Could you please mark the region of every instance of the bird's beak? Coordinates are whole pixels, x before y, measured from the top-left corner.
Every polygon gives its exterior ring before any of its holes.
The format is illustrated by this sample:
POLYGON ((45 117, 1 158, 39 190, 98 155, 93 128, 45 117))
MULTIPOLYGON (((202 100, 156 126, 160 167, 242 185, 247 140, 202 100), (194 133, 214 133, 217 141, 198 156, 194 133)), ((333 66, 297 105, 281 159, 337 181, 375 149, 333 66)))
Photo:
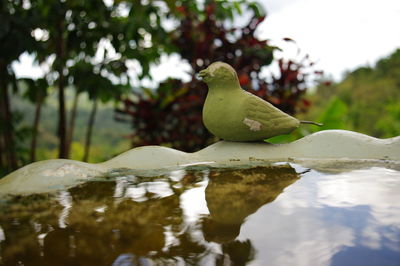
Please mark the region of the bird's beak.
POLYGON ((202 79, 204 79, 208 74, 207 69, 205 69, 201 70, 198 74, 198 76, 202 79))

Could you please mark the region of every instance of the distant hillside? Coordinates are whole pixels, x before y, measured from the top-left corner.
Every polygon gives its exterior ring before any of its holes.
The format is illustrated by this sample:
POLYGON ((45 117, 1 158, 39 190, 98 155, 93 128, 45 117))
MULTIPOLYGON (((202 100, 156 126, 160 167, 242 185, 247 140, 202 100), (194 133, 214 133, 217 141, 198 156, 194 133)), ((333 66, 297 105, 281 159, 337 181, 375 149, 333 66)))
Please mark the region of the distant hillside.
MULTIPOLYGON (((121 123, 114 120, 114 107, 110 104, 99 104, 93 132, 92 145, 89 162, 100 162, 110 158, 126 150, 130 149, 130 141, 125 137, 131 133, 130 125, 127 123, 121 123)), ((39 130, 38 145, 38 160, 56 158, 58 149, 58 139, 56 135, 58 117, 57 96, 54 92, 46 101, 45 105, 43 106, 39 130)), ((87 123, 90 112, 91 104, 86 95, 80 95, 75 127, 75 132, 72 147, 72 159, 82 160, 84 137, 86 133, 87 123)), ((34 106, 26 100, 19 98, 13 99, 14 109, 21 113, 23 118, 21 125, 31 127, 33 122, 34 110, 34 106)), ((68 94, 67 106, 71 108, 72 102, 72 96, 68 94)), ((27 138, 25 144, 28 149, 29 138, 27 138)))
POLYGON ((377 137, 382 138, 392 137, 400 135, 400 48, 386 58, 380 60, 373 66, 368 66, 359 68, 347 74, 345 78, 339 83, 328 86, 320 85, 315 94, 310 96, 313 106, 305 118, 320 121, 324 123, 326 128, 340 128, 353 130, 377 137))

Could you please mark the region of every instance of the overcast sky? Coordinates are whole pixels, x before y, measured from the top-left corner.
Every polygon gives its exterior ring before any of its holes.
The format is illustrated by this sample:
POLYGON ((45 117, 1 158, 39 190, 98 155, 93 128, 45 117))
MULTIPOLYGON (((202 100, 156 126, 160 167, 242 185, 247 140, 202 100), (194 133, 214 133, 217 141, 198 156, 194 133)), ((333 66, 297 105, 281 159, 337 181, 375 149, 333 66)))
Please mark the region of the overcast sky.
MULTIPOLYGON (((261 39, 270 39, 272 43, 284 49, 283 53, 276 53, 277 57, 291 58, 296 57, 297 47, 301 49, 302 55, 309 54, 312 59, 317 62, 316 68, 338 80, 346 70, 352 70, 361 65, 373 64, 380 58, 388 55, 393 52, 396 48, 400 48, 400 0, 394 0, 267 0, 259 0, 265 8, 268 14, 266 19, 259 27, 257 34, 261 39), (289 37, 295 40, 298 46, 280 41, 285 37, 289 37)), ((162 57, 162 64, 151 71, 156 81, 160 81, 169 76, 190 78, 184 72, 191 68, 181 62, 179 56, 175 55, 169 58, 162 57)), ((19 64, 13 65, 19 76, 38 76, 41 71, 31 67, 32 59, 28 56, 24 56, 19 64)))
POLYGON ((277 56, 290 57, 295 56, 296 49, 279 41, 285 36, 294 39, 303 53, 307 53, 318 62, 317 67, 332 75, 336 79, 340 78, 345 70, 352 70, 361 65, 373 64, 380 58, 388 55, 393 52, 396 48, 400 48, 400 0, 395 0, 273 0, 261 0, 268 13, 267 19, 259 26, 258 37, 269 39, 279 46, 283 46, 285 52, 277 56))
MULTIPOLYGON (((396 48, 400 48, 400 0, 271 0, 259 0, 267 11, 267 18, 259 27, 256 33, 260 39, 269 39, 271 44, 281 47, 284 51, 274 54, 278 58, 282 57, 289 59, 303 56, 308 53, 311 59, 317 63, 315 69, 321 70, 338 82, 342 77, 344 72, 353 70, 360 66, 368 64, 372 65, 379 59, 392 53, 396 48), (284 37, 289 37, 296 41, 296 44, 281 41, 284 37), (296 55, 299 47, 302 53, 296 55)), ((171 76, 171 69, 179 69, 182 71, 174 71, 173 76, 178 77, 190 78, 182 72, 190 67, 182 65, 177 55, 169 59, 163 58, 164 63, 152 71, 157 79, 161 80, 169 74, 171 76)), ((244 24, 247 18, 238 18, 237 24, 244 24)), ((267 71, 275 72, 277 66, 273 64, 267 71)))

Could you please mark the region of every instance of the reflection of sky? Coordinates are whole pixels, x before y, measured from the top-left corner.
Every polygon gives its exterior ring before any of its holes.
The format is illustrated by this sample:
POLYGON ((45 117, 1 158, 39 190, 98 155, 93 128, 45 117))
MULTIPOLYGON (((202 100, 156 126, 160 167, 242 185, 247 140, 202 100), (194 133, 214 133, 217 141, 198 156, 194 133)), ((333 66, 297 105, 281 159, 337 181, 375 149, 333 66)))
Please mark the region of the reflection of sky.
POLYGON ((170 187, 169 183, 165 180, 161 179, 157 181, 145 182, 137 183, 135 178, 130 182, 127 177, 123 176, 116 179, 116 184, 114 192, 114 196, 117 202, 124 198, 129 198, 137 202, 143 202, 148 200, 146 193, 151 193, 153 198, 161 198, 173 195, 174 193, 170 187))
POLYGON ((60 213, 59 220, 59 227, 62 228, 66 228, 67 226, 67 221, 70 210, 72 206, 72 199, 70 193, 67 191, 61 191, 58 196, 58 200, 60 204, 63 208, 62 212, 60 213))
POLYGON ((242 226, 239 239, 250 239, 257 252, 256 258, 250 265, 285 265, 357 265, 351 263, 363 263, 358 265, 382 265, 386 262, 400 261, 400 213, 399 208, 400 196, 398 192, 400 188, 400 173, 392 170, 381 168, 374 168, 370 170, 359 170, 337 175, 323 175, 313 171, 303 175, 302 179, 290 186, 273 202, 260 208, 258 212, 248 217, 247 221, 242 226), (374 254, 373 259, 369 259, 365 256, 359 254, 368 253, 374 254))
MULTIPOLYGON (((209 213, 205 196, 205 190, 207 186, 208 182, 208 171, 202 171, 203 179, 201 182, 196 183, 195 187, 189 189, 185 191, 180 197, 180 206, 183 211, 185 223, 190 224, 194 223, 199 220, 202 216, 210 214, 209 213)), ((170 179, 176 181, 181 180, 185 173, 183 170, 179 171, 171 172, 170 179)))
POLYGON ((196 222, 201 216, 208 215, 209 211, 207 207, 207 203, 205 197, 205 191, 208 181, 203 181, 198 184, 200 187, 193 188, 186 191, 181 195, 180 201, 181 207, 183 210, 186 223, 196 222))
POLYGON ((0 242, 4 241, 5 240, 5 236, 4 231, 0 226, 0 242))

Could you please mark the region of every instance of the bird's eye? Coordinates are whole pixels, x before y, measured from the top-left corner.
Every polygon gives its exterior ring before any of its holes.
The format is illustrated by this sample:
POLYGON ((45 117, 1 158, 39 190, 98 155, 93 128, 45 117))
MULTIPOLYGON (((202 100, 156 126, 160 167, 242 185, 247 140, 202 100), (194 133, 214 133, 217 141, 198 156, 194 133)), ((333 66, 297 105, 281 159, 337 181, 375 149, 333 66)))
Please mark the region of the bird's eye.
POLYGON ((196 78, 202 80, 200 79, 204 79, 207 75, 207 73, 203 71, 200 71, 200 72, 196 74, 196 78))

